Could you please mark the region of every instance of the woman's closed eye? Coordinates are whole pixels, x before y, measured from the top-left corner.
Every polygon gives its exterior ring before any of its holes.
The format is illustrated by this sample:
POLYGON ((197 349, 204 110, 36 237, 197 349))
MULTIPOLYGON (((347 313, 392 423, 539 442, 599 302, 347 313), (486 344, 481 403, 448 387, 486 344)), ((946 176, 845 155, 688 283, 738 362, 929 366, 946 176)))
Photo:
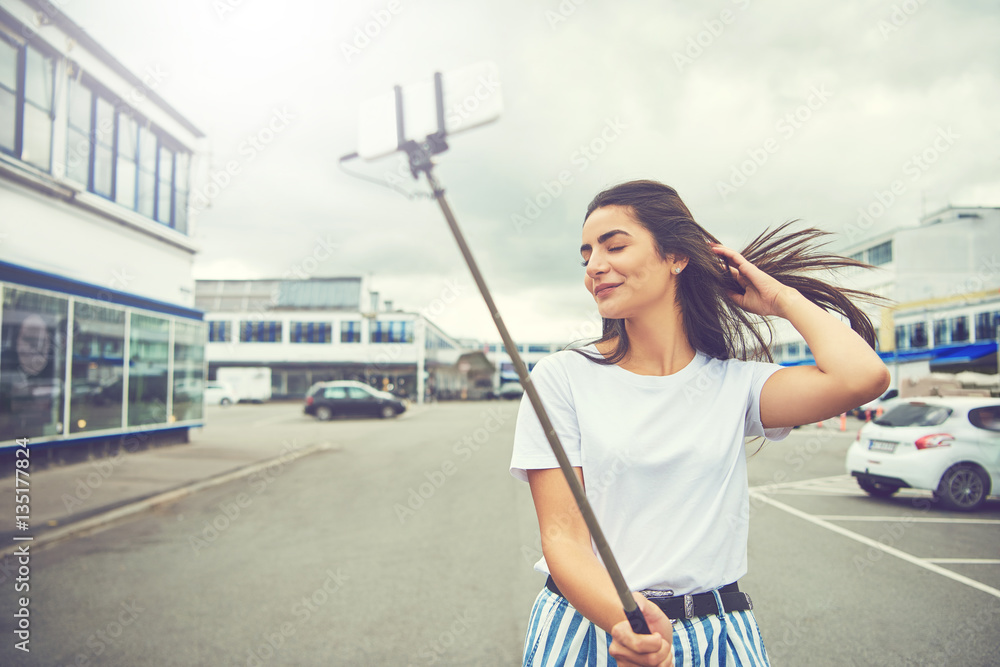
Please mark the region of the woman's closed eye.
MULTIPOLYGON (((616 252, 624 249, 626 247, 624 246, 619 246, 615 247, 608 248, 608 252, 616 252)), ((581 266, 586 267, 588 264, 589 260, 585 260, 581 262, 581 266)))

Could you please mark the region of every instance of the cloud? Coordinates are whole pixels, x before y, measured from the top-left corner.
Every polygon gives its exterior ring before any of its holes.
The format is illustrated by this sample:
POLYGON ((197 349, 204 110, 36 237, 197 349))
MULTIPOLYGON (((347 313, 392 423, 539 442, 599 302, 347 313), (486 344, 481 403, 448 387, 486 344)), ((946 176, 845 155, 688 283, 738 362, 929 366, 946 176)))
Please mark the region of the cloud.
MULTIPOLYGON (((926 150, 942 127, 961 136, 914 180, 871 234, 905 223, 949 202, 996 204, 1000 173, 994 111, 1000 104, 999 18, 990 2, 846 2, 825 6, 820 16, 809 3, 722 1, 708 5, 651 2, 582 4, 563 17, 556 2, 469 3, 450 0, 400 1, 399 11, 386 20, 385 2, 333 3, 299 0, 281 4, 241 3, 222 17, 197 0, 158 6, 114 0, 66 6, 68 12, 132 70, 160 62, 170 74, 161 92, 211 134, 210 172, 241 159, 241 171, 198 218, 198 274, 250 271, 272 276, 288 271, 322 235, 333 235, 342 251, 317 270, 325 275, 371 274, 383 297, 416 309, 434 300, 446 276, 461 275, 465 268, 434 201, 406 197, 341 172, 336 160, 356 148, 357 104, 396 85, 482 60, 495 60, 500 70, 506 111, 499 122, 451 139, 451 150, 438 157, 438 177, 496 296, 524 337, 538 339, 571 331, 589 306, 576 253, 586 203, 603 187, 632 178, 656 178, 676 187, 701 223, 729 244, 745 242, 768 226, 796 217, 839 233, 874 196, 904 175, 905 162, 926 150), (239 148, 284 105, 296 119, 249 161, 239 148), (730 183, 741 170, 746 182, 724 198, 718 183, 730 183), (821 104, 814 104, 818 88, 831 92, 821 104), (347 58, 345 44, 359 51, 347 58)), ((440 318, 448 333, 497 340, 488 316, 473 292, 440 318)), ((397 157, 383 162, 349 166, 379 180, 397 171, 397 157)), ((427 185, 404 179, 402 187, 427 192, 427 185)))

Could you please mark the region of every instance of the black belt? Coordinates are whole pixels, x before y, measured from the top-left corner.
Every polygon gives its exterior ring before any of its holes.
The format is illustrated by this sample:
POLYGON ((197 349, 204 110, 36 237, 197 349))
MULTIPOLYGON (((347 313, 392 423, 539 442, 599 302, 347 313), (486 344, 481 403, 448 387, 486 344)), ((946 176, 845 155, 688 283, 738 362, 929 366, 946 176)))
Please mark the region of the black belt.
MULTIPOLYGON (((720 613, 714 594, 710 592, 677 596, 656 595, 659 591, 647 598, 661 609, 667 617, 673 619, 684 618, 688 619, 700 616, 715 615, 720 613)), ((752 610, 753 606, 748 594, 739 590, 738 583, 734 582, 721 587, 718 591, 723 607, 722 613, 737 611, 752 610)), ((558 595, 563 596, 550 575, 546 582, 546 588, 558 595)))

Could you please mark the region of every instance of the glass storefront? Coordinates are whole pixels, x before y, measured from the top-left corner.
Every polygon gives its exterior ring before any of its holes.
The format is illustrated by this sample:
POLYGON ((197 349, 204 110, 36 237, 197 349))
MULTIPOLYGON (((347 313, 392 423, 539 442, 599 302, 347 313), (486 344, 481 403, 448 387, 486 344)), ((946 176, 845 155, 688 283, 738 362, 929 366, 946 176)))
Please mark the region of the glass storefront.
POLYGON ((158 313, 116 303, 6 283, 0 285, 3 300, 0 321, 0 444, 23 438, 46 439, 128 431, 129 427, 172 426, 199 422, 203 417, 206 327, 202 321, 173 314, 158 313))

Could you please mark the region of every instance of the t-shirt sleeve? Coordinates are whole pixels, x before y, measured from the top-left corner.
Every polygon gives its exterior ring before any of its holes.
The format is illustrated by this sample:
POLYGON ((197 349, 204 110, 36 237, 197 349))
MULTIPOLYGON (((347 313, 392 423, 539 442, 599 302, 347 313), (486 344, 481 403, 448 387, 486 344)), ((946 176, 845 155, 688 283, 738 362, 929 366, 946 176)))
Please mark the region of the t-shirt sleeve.
MULTIPOLYGON (((538 392, 545 409, 572 466, 582 466, 579 424, 567 371, 562 362, 554 356, 545 358, 538 362, 531 372, 532 381, 538 392)), ((526 470, 558 468, 558 463, 527 394, 523 394, 516 419, 510 473, 518 480, 527 481, 526 470)))
POLYGON ((775 441, 781 440, 788 436, 792 429, 791 427, 763 428, 760 412, 760 397, 764 384, 771 375, 783 367, 778 364, 759 362, 750 362, 752 373, 750 396, 745 425, 745 436, 750 437, 758 437, 762 436, 775 441))

